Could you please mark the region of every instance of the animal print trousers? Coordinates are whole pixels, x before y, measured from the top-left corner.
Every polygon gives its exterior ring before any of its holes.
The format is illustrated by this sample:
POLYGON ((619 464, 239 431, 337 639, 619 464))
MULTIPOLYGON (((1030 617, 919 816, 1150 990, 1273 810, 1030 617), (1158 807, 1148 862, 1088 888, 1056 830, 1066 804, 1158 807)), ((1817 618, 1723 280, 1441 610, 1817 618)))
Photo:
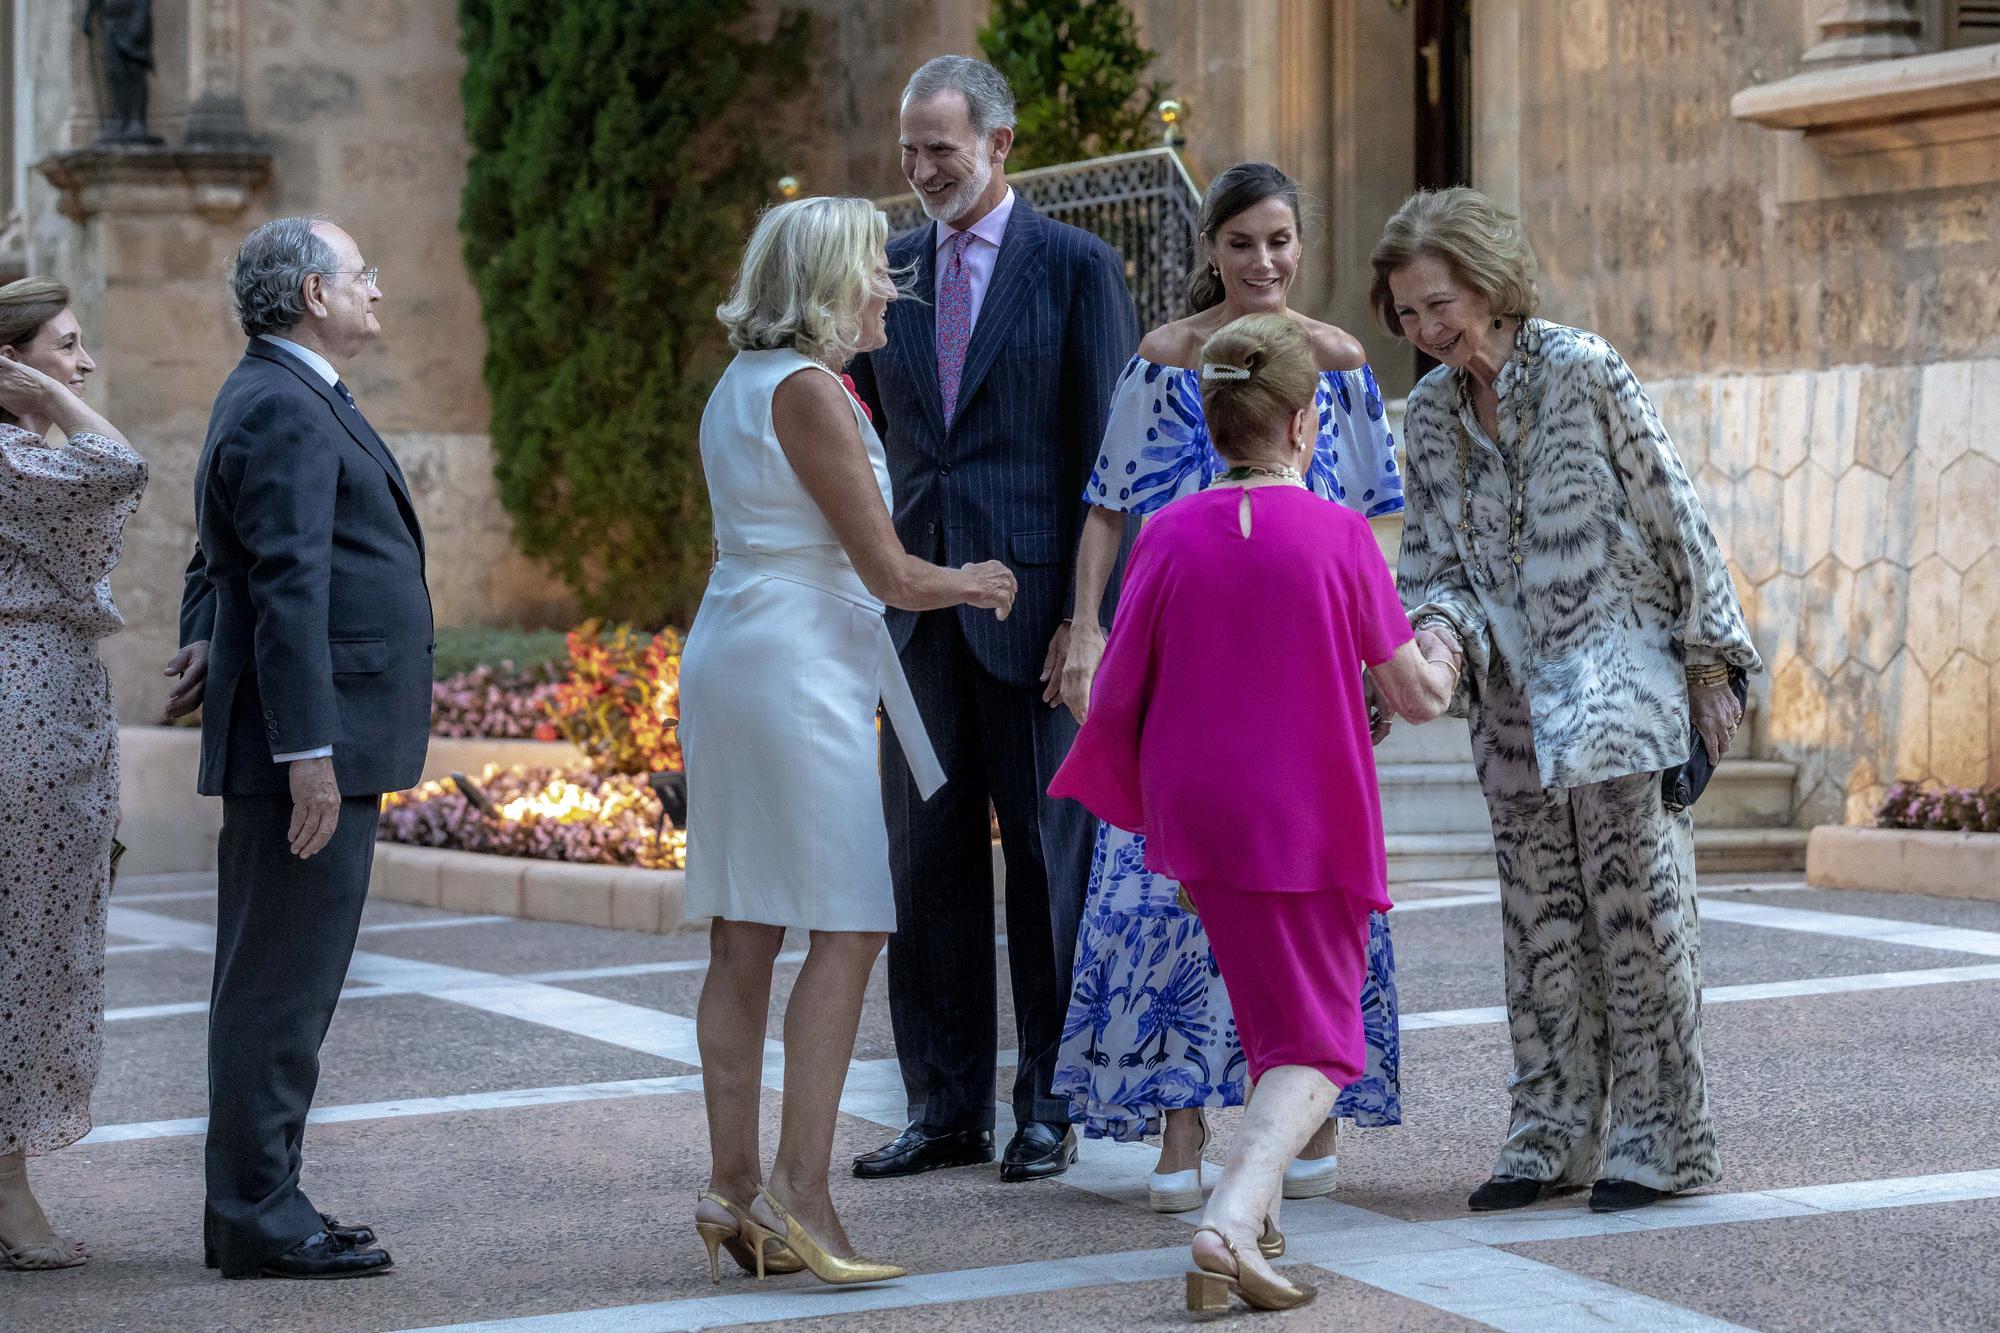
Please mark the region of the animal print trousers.
POLYGON ((1540 787, 1527 702, 1499 670, 1492 671, 1471 711, 1473 750, 1493 825, 1501 883, 1506 995, 1513 1050, 1510 1129, 1493 1171, 1496 1176, 1582 1184, 1601 1176, 1676 1192, 1715 1182, 1720 1174, 1701 1053, 1699 934, 1690 818, 1662 806, 1658 773, 1643 773, 1560 792, 1540 787))

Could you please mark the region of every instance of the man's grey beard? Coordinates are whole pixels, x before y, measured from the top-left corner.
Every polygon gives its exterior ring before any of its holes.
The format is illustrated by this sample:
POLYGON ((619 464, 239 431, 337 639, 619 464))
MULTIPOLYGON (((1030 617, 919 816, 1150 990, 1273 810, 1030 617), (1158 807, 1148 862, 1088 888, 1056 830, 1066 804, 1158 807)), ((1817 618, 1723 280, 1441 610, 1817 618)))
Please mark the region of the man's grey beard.
POLYGON ((960 184, 940 199, 935 199, 920 190, 916 191, 920 205, 927 216, 935 221, 949 223, 966 213, 991 184, 993 169, 990 157, 983 157, 973 176, 960 184))

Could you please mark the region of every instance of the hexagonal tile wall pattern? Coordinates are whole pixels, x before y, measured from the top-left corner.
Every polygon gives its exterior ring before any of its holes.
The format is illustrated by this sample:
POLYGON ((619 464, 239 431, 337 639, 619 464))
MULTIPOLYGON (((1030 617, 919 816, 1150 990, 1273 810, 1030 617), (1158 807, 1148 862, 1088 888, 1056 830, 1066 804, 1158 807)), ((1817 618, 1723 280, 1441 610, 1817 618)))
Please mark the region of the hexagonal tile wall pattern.
POLYGON ((1731 566, 1768 673, 1757 687, 1767 700, 1759 748, 1799 765, 1800 822, 1868 822, 1887 784, 1904 779, 1970 784, 2000 783, 2000 359, 1898 367, 1850 366, 1762 375, 1731 374, 1674 379, 1652 386, 1661 414, 1682 452, 1731 566))

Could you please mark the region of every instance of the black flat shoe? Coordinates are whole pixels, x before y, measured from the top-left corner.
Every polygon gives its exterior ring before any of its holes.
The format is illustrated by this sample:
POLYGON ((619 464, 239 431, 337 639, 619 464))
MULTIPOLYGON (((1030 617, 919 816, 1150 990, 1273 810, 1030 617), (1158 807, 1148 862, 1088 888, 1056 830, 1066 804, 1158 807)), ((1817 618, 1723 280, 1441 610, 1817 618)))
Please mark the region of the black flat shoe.
POLYGON ((228 1275, 234 1277, 257 1277, 302 1280, 329 1280, 373 1276, 387 1271, 394 1264, 391 1256, 384 1250, 349 1246, 326 1231, 322 1230, 268 1262, 255 1272, 228 1275))
POLYGON ((1596 1212, 1615 1212, 1644 1208, 1670 1196, 1670 1192, 1658 1190, 1635 1182, 1612 1179, 1599 1179, 1592 1187, 1588 1202, 1590 1210, 1596 1212))
POLYGON ((1064 1173, 1078 1157, 1077 1139, 1073 1128, 1041 1122, 1029 1122, 1020 1126, 1007 1147, 1002 1161, 1001 1178, 1003 1182, 1016 1183, 1052 1177, 1064 1173))
POLYGON ((1548 1182, 1519 1178, 1493 1177, 1477 1188, 1468 1199, 1468 1208, 1473 1211, 1500 1211, 1520 1208, 1537 1202, 1548 1189, 1548 1182))
POLYGON ((893 1141, 881 1148, 854 1157, 852 1174, 861 1179, 882 1179, 914 1175, 934 1170, 984 1164, 994 1159, 992 1130, 964 1130, 933 1134, 916 1124, 911 1124, 893 1141))

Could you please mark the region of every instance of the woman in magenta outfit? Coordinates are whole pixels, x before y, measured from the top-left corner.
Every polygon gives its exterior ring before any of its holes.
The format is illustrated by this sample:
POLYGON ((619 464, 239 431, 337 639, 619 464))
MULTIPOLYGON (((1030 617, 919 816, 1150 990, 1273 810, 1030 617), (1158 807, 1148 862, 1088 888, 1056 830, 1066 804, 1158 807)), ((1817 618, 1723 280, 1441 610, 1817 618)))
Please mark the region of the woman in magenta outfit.
POLYGON ((1172 502, 1151 519, 1134 548, 1119 612, 1091 695, 1089 717, 1050 791, 1080 801, 1106 822, 1145 836, 1147 868, 1182 882, 1202 919, 1233 1004, 1255 1086, 1241 1132, 1194 1241, 1188 1308, 1219 1310, 1232 1290, 1255 1309, 1287 1309, 1312 1299, 1314 1289, 1278 1279, 1259 1250, 1280 1251, 1275 1225, 1284 1167, 1325 1119, 1339 1088, 1361 1077, 1365 1059, 1359 991, 1366 977, 1370 912, 1388 909, 1385 857, 1363 675, 1366 665, 1387 705, 1415 723, 1441 713, 1458 678, 1456 659, 1422 657, 1365 518, 1312 494, 1301 475, 1314 447, 1316 368, 1308 338, 1290 318, 1259 314, 1226 325, 1201 348, 1202 404, 1214 446, 1231 468, 1207 490, 1172 502), (1234 706, 1246 694, 1259 700, 1254 710, 1234 706))

